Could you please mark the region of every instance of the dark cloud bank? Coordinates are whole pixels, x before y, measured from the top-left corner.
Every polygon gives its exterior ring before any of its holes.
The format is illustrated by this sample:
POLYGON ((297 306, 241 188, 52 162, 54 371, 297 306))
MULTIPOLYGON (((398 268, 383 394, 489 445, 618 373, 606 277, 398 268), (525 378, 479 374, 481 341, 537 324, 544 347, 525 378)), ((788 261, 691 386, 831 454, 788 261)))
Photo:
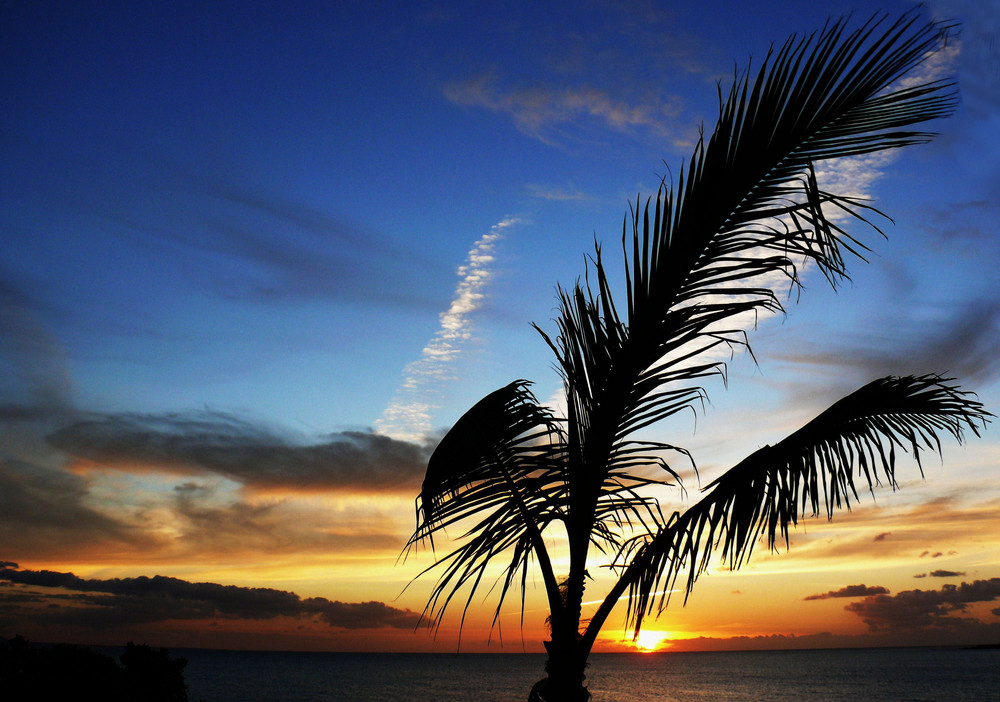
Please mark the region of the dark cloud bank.
POLYGON ((212 583, 195 583, 164 576, 104 579, 85 579, 68 572, 19 570, 16 563, 0 562, 0 620, 8 623, 29 618, 37 622, 75 625, 98 629, 134 624, 180 620, 235 619, 264 620, 278 617, 309 618, 343 629, 365 629, 387 627, 414 630, 419 625, 420 615, 408 609, 398 609, 377 601, 347 603, 319 597, 303 598, 292 592, 266 588, 252 588, 212 583), (38 603, 42 608, 25 607, 25 603, 38 603), (23 586, 14 589, 8 583, 23 586), (45 593, 31 588, 45 588, 45 593))
POLYGON ((838 590, 820 594, 811 595, 803 598, 808 601, 835 598, 849 598, 873 595, 886 594, 890 592, 887 588, 880 586, 869 587, 863 584, 847 586, 838 590))
POLYGON ((75 457, 96 463, 105 468, 134 472, 153 469, 182 474, 212 473, 251 487, 265 489, 392 491, 414 492, 420 486, 430 446, 402 441, 368 431, 345 431, 327 435, 319 442, 302 445, 249 421, 222 412, 194 412, 158 415, 132 414, 105 415, 68 425, 50 434, 48 440, 51 445, 75 457))
MULTIPOLYGON (((882 586, 850 585, 834 591, 806 596, 804 600, 809 601, 836 598, 863 598, 860 602, 850 603, 844 608, 863 619, 873 631, 883 630, 889 628, 912 628, 916 627, 950 625, 955 623, 954 613, 966 611, 971 603, 989 602, 1000 599, 1000 577, 959 584, 944 584, 940 590, 910 590, 891 595, 889 589, 882 586)), ((933 577, 945 578, 965 575, 955 571, 937 570, 930 573, 918 574, 916 578, 933 577)))
POLYGON ((1000 599, 1000 577, 959 584, 944 584, 940 590, 907 590, 894 595, 880 594, 868 596, 860 601, 848 604, 845 609, 861 618, 869 627, 871 631, 885 631, 897 629, 936 628, 965 628, 974 627, 981 624, 978 620, 958 615, 968 611, 970 604, 990 602, 1000 599))
POLYGON ((230 413, 207 411, 158 414, 69 412, 48 415, 36 427, 5 422, 0 408, 0 543, 7 543, 9 557, 61 559, 69 548, 89 552, 104 548, 145 553, 171 547, 230 552, 305 549, 386 548, 401 537, 385 530, 386 520, 374 514, 377 523, 362 531, 350 526, 311 531, 297 519, 289 501, 279 496, 261 503, 249 501, 254 491, 283 493, 354 493, 416 496, 433 444, 402 441, 367 430, 342 431, 308 438, 230 413), (158 473, 181 478, 170 495, 123 495, 124 504, 113 511, 104 509, 92 493, 94 478, 91 469, 131 474, 158 473), (147 498, 154 499, 178 518, 183 530, 170 540, 142 527, 147 498), (214 477, 233 481, 248 492, 230 498, 211 484, 214 477))

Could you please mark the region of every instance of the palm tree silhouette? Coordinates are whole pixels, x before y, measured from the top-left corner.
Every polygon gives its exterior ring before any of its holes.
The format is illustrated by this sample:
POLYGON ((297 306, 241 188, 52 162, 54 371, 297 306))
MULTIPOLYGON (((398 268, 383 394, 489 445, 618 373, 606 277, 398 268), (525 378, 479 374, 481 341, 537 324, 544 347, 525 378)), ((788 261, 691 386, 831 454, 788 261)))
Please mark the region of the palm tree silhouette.
POLYGON ((644 488, 681 482, 664 456, 688 454, 682 447, 636 437, 643 429, 704 401, 703 380, 726 372, 722 352, 746 346, 746 318, 784 310, 776 280, 797 288, 803 266, 815 267, 835 286, 846 277, 845 252, 862 259, 867 247, 836 223, 833 211, 845 212, 875 228, 866 218, 873 209, 854 198, 821 190, 814 171, 816 161, 871 153, 929 141, 932 134, 905 128, 951 114, 958 99, 952 82, 901 84, 897 81, 943 45, 954 27, 908 14, 894 21, 878 15, 851 32, 842 19, 805 38, 793 37, 769 51, 756 75, 739 74, 727 96, 720 91, 720 115, 712 135, 699 141, 675 183, 662 182, 655 200, 637 201, 623 229, 625 317, 620 316, 599 244, 582 283, 558 291, 560 307, 555 338, 538 329, 553 351, 564 382, 566 417, 558 417, 537 402, 524 379, 487 395, 458 420, 431 455, 418 501, 417 526, 407 550, 452 526, 465 531, 457 547, 429 568, 440 574, 423 614, 438 624, 457 594, 464 593, 463 621, 474 593, 485 584, 499 593, 493 626, 508 595, 519 590, 523 621, 526 582, 532 570, 541 575, 550 611, 547 676, 533 687, 529 700, 586 701, 585 666, 596 637, 619 599, 627 598, 627 626, 637 637, 646 616, 661 613, 679 577, 689 593, 715 551, 734 570, 746 561, 758 540, 773 550, 802 516, 849 506, 858 499, 858 485, 895 484, 895 451, 940 451, 940 434, 962 441, 965 428, 977 433, 990 415, 974 397, 938 375, 881 378, 846 396, 786 439, 755 451, 711 483, 692 507, 665 518, 644 488), (580 615, 595 551, 611 565, 617 580, 589 621, 580 615), (557 574, 545 536, 559 527, 564 531, 569 571, 557 574), (497 561, 501 569, 495 583, 487 570, 497 561))

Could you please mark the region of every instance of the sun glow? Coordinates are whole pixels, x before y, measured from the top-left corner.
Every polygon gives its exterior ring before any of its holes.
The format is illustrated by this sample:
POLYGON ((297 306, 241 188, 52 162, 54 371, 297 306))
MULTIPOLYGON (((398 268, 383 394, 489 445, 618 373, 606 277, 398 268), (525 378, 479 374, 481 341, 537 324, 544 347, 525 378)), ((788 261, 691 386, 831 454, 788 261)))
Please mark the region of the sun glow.
POLYGON ((653 652, 664 648, 664 642, 668 641, 671 637, 671 632, 666 631, 646 630, 642 630, 634 642, 636 649, 641 652, 653 652))

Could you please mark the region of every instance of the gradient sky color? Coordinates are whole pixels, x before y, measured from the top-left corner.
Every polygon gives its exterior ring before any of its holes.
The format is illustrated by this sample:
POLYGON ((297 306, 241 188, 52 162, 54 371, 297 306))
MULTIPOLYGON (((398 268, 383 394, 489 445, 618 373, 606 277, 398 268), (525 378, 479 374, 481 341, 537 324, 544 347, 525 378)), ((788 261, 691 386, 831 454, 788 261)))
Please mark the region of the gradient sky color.
MULTIPOLYGON (((630 201, 647 196, 687 158, 703 122, 710 131, 717 109, 716 87, 791 33, 818 30, 829 17, 873 12, 865 3, 582 1, 568 14, 555 3, 354 3, 3 3, 0 16, 3 94, 0 152, 0 635, 93 643, 334 650, 455 650, 458 613, 433 637, 416 623, 433 579, 407 584, 430 561, 428 552, 397 560, 411 530, 424 463, 437 438, 478 398, 518 377, 533 380, 538 398, 558 402, 560 383, 532 321, 552 330, 556 287, 580 277, 596 237, 614 254, 630 201)), ((786 318, 762 319, 750 337, 758 363, 737 355, 702 415, 657 428, 657 436, 692 450, 704 484, 739 458, 792 430, 865 381, 887 374, 938 372, 955 376, 996 414, 1000 405, 1000 5, 966 0, 927 3, 925 13, 962 20, 962 33, 922 68, 924 77, 957 75, 963 103, 932 144, 883 157, 819 166, 821 182, 868 198, 894 219, 877 232, 855 229, 874 252, 838 293, 813 276, 786 318)), ((737 574, 717 568, 648 628, 668 633, 675 649, 1000 642, 1000 436, 995 422, 965 445, 945 444, 944 461, 900 462, 901 491, 882 489, 833 521, 807 520, 785 553, 760 553, 737 574)), ((522 637, 515 607, 490 632, 491 600, 474 599, 461 648, 470 650, 542 650, 544 597, 530 592, 522 637)), ((607 628, 603 650, 626 647, 616 621, 607 628)), ((897 15, 914 5, 891 0, 878 7, 897 15)), ((665 509, 684 499, 664 491, 665 509)))

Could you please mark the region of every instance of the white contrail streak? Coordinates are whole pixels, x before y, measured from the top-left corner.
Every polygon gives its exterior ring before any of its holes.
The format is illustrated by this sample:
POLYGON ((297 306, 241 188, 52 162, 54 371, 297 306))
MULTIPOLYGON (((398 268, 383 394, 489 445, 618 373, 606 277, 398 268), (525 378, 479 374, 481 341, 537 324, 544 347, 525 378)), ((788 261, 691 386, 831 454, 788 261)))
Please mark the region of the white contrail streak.
POLYGON ((378 432, 398 439, 421 440, 431 432, 431 413, 436 407, 429 398, 434 386, 449 378, 448 369, 461 352, 465 343, 472 337, 471 314, 481 306, 486 285, 492 277, 491 265, 494 260, 494 246, 507 228, 520 222, 516 217, 508 217, 495 225, 477 241, 469 253, 467 262, 456 270, 460 280, 449 308, 440 314, 440 328, 423 350, 420 357, 405 367, 403 383, 394 398, 374 425, 378 432))

